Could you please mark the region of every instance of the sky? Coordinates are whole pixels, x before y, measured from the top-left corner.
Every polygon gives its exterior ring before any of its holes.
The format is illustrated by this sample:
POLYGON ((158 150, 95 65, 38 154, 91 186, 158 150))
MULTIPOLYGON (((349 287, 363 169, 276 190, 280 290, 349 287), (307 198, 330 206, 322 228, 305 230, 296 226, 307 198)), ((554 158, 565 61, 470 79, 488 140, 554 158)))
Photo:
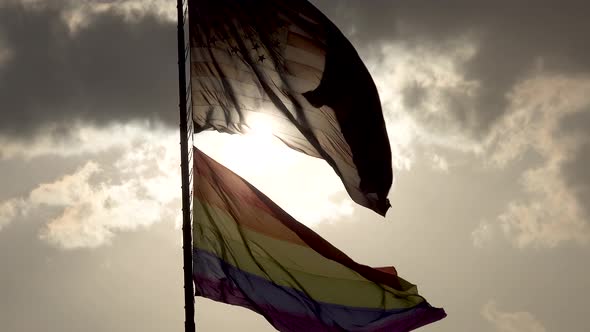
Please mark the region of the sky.
MULTIPOLYGON (((357 261, 374 266, 394 265, 401 276, 415 284, 432 305, 445 308, 448 317, 419 331, 442 332, 460 331, 511 332, 587 331, 590 289, 590 128, 590 45, 587 41, 589 3, 578 1, 369 0, 365 1, 312 0, 352 41, 372 74, 380 94, 392 149, 395 179, 389 196, 392 206, 385 219, 351 201, 338 178, 325 162, 298 154, 275 142, 264 128, 244 137, 207 133, 194 136, 197 146, 254 184, 279 205, 357 261)), ((183 325, 182 269, 175 2, 167 0, 0 0, 0 331, 182 331, 183 325)), ((197 298, 196 317, 198 331, 274 331, 264 319, 247 310, 197 298)))

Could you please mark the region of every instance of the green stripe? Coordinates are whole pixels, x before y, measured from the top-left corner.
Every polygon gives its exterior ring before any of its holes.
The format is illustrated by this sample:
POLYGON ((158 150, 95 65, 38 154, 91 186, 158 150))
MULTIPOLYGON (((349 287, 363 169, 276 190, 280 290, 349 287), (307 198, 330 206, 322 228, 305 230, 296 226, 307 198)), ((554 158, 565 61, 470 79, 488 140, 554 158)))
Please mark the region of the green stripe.
POLYGON ((293 288, 305 292, 316 301, 358 307, 392 309, 413 307, 424 300, 415 294, 418 294, 415 286, 404 292, 376 284, 364 278, 354 271, 322 256, 310 248, 274 239, 238 225, 224 210, 195 200, 194 213, 194 247, 213 253, 228 263, 242 270, 267 279, 279 285, 293 288))

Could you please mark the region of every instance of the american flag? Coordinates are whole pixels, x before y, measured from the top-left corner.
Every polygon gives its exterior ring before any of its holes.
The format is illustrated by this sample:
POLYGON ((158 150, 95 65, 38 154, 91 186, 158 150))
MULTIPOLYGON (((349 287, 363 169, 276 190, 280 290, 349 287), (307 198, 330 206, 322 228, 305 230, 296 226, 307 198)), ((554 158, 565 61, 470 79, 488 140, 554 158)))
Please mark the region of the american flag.
POLYGON ((265 118, 271 125, 273 134, 291 148, 326 160, 340 177, 353 200, 384 215, 389 206, 387 196, 392 181, 391 154, 377 90, 366 68, 353 47, 332 22, 306 0, 189 0, 190 65, 193 118, 196 132, 210 129, 231 133, 246 133, 256 119, 265 118))

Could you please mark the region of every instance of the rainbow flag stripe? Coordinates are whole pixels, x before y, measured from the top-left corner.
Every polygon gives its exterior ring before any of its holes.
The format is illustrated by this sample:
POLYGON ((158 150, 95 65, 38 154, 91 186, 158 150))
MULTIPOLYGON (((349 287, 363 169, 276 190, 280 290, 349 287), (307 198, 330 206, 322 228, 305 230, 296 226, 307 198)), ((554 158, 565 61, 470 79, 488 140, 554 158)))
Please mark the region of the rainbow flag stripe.
POLYGON ((262 315, 279 331, 409 331, 446 317, 444 310, 432 307, 418 294, 416 286, 399 277, 393 268, 373 268, 357 263, 302 224, 298 222, 245 180, 196 149, 194 153, 195 169, 193 244, 193 272, 197 295, 221 302, 246 307, 262 315))

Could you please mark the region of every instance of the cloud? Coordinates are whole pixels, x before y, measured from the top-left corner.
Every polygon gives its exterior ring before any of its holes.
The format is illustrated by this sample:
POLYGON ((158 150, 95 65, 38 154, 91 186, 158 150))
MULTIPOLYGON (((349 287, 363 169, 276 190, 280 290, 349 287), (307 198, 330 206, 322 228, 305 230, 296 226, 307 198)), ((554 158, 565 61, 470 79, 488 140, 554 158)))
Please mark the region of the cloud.
MULTIPOLYGON (((41 218, 46 215, 50 215, 40 234, 41 238, 59 247, 68 248, 96 247, 110 242, 116 232, 134 230, 167 219, 173 220, 180 208, 179 198, 180 194, 179 164, 177 146, 177 132, 148 132, 147 128, 143 128, 143 133, 135 132, 136 136, 117 136, 109 141, 111 151, 115 150, 115 159, 101 158, 88 161, 74 172, 65 175, 54 181, 40 184, 25 197, 10 199, 0 203, 0 226, 20 217, 26 212, 41 218)), ((114 131, 103 131, 102 138, 113 137, 114 131)))
POLYGON ((448 172, 449 168, 449 165, 447 160, 443 157, 437 154, 431 154, 430 157, 434 169, 443 172, 448 172))
POLYGON ((2 38, 2 36, 0 33, 0 70, 4 64, 10 60, 13 54, 12 55, 12 50, 5 45, 3 44, 5 43, 2 38))
POLYGON ((28 138, 16 138, 0 134, 0 160, 7 159, 22 159, 28 161, 38 157, 49 156, 63 158, 67 157, 101 153, 114 148, 132 148, 133 144, 146 140, 156 140, 167 131, 165 127, 152 125, 146 121, 136 121, 123 124, 114 124, 100 128, 78 124, 70 124, 65 128, 66 124, 48 126, 38 132, 35 136, 28 138))
POLYGON ((482 309, 481 313, 487 321, 494 325, 496 332, 546 332, 545 328, 530 312, 503 312, 498 310, 497 305, 494 301, 489 301, 482 309))
MULTIPOLYGON (((531 70, 540 65, 547 71, 568 74, 590 73, 590 47, 586 41, 586 31, 590 30, 590 23, 584 14, 588 8, 588 4, 580 1, 561 1, 557 7, 553 1, 502 1, 483 4, 465 0, 453 0, 442 3, 422 0, 382 1, 369 6, 362 2, 315 0, 316 5, 336 21, 362 49, 369 45, 396 44, 409 51, 417 45, 428 50, 434 56, 462 47, 455 42, 459 39, 470 40, 473 53, 469 58, 457 62, 457 75, 472 86, 467 94, 465 88, 452 89, 418 84, 410 85, 403 93, 411 112, 419 116, 429 115, 429 108, 420 108, 422 103, 431 99, 433 94, 449 105, 442 110, 468 136, 482 141, 503 117, 507 115, 509 102, 508 94, 520 82, 528 78, 531 70)), ((417 56, 416 62, 428 67, 428 60, 417 56)), ((456 131, 455 127, 447 127, 448 132, 456 131)))
POLYGON ((478 248, 483 248, 494 240, 495 240, 498 232, 498 228, 497 225, 487 220, 482 220, 479 224, 477 228, 471 233, 471 239, 474 246, 478 248))
POLYGON ((148 226, 167 217, 168 209, 177 210, 168 205, 172 203, 178 204, 178 195, 162 195, 160 190, 169 191, 166 187, 160 188, 160 184, 169 185, 173 183, 166 175, 160 174, 153 178, 135 177, 124 180, 119 184, 112 184, 107 181, 102 181, 94 185, 90 184, 90 178, 101 174, 101 171, 96 164, 90 162, 74 174, 65 177, 53 183, 41 185, 30 194, 29 203, 34 206, 45 205, 63 209, 58 216, 50 220, 41 233, 41 238, 64 248, 96 247, 109 242, 112 238, 115 231, 130 231, 142 226, 148 226))
POLYGON ((146 15, 153 15, 174 23, 177 14, 175 4, 171 5, 169 1, 163 0, 86 0, 82 1, 66 0, 62 2, 66 4, 62 13, 62 17, 65 21, 70 29, 70 33, 76 33, 90 24, 96 16, 106 13, 111 12, 121 15, 130 23, 135 23, 139 20, 144 19, 146 15))
POLYGON ((472 91, 478 89, 475 83, 466 81, 459 73, 460 64, 470 58, 473 53, 472 41, 464 38, 457 38, 450 42, 447 48, 434 48, 427 46, 410 46, 402 43, 388 42, 369 48, 366 64, 372 74, 379 92, 392 151, 394 170, 409 170, 423 152, 427 155, 425 159, 435 169, 446 171, 449 165, 440 154, 440 149, 449 149, 463 153, 480 153, 483 145, 465 134, 455 120, 446 111, 450 104, 458 103, 449 99, 441 91, 455 90, 467 104, 473 102, 472 91))
MULTIPOLYGON (((2 101, 0 135, 14 137, 30 137, 49 127, 58 127, 67 133, 71 124, 104 126, 134 120, 142 120, 174 126, 177 122, 177 70, 175 25, 164 17, 151 12, 135 15, 136 19, 130 20, 122 7, 136 3, 129 0, 117 7, 113 4, 84 18, 84 25, 72 34, 66 14, 77 7, 71 7, 65 0, 28 5, 12 2, 0 8, 0 33, 3 49, 10 49, 10 57, 4 56, 0 68, 0 97, 2 101)), ((91 5, 87 2, 80 4, 80 9, 91 5)))
MULTIPOLYGON (((498 216, 499 222, 496 227, 518 247, 554 247, 563 242, 572 241, 581 244, 590 244, 590 215, 587 210, 590 188, 590 179, 585 171, 590 165, 587 155, 590 138, 585 126, 589 123, 590 115, 590 78, 540 74, 520 84, 511 94, 511 115, 504 119, 492 133, 491 138, 487 143, 487 149, 490 153, 489 159, 495 166, 504 167, 527 154, 533 153, 539 161, 525 169, 519 181, 528 197, 511 202, 505 211, 498 216)), ((481 235, 493 225, 486 223, 481 225, 475 233, 481 235)))
POLYGON ((554 165, 551 164, 525 172, 523 180, 525 188, 532 196, 526 201, 518 201, 510 203, 506 211, 499 216, 500 226, 504 234, 511 239, 514 245, 521 248, 529 246, 542 247, 554 247, 566 241, 572 241, 581 245, 590 244, 590 225, 586 216, 582 215, 582 207, 576 199, 571 188, 565 185, 558 170, 554 165))
POLYGON ((0 203, 0 232, 3 227, 7 225, 17 216, 26 214, 26 205, 24 200, 15 198, 16 199, 10 199, 0 203))
POLYGON ((552 1, 496 2, 484 5, 463 0, 440 3, 425 1, 383 1, 373 7, 356 2, 316 0, 316 5, 334 19, 356 44, 367 61, 379 88, 386 112, 391 122, 404 123, 402 145, 398 144, 399 125, 391 140, 398 168, 409 168, 419 151, 424 152, 432 167, 447 168, 435 156, 441 156, 445 151, 458 151, 475 155, 501 173, 521 162, 525 166, 519 181, 523 190, 521 197, 512 201, 495 219, 487 217, 471 235, 475 245, 482 246, 500 236, 506 237, 517 247, 553 247, 569 241, 582 245, 590 243, 590 178, 585 170, 590 166, 590 143, 586 128, 590 125, 588 114, 590 107, 588 78, 590 74, 590 47, 584 42, 590 23, 582 13, 588 8, 588 4, 574 1, 561 2, 557 7, 552 1), (578 129, 567 130, 560 124, 570 116, 576 118, 570 122, 578 125, 578 129))
POLYGON ((563 162, 560 170, 565 183, 570 189, 575 196, 579 205, 582 209, 585 217, 590 220, 590 176, 587 175, 590 168, 590 134, 587 129, 590 128, 590 101, 588 107, 585 111, 565 116, 561 122, 561 126, 560 131, 565 132, 576 141, 574 155, 563 162))

